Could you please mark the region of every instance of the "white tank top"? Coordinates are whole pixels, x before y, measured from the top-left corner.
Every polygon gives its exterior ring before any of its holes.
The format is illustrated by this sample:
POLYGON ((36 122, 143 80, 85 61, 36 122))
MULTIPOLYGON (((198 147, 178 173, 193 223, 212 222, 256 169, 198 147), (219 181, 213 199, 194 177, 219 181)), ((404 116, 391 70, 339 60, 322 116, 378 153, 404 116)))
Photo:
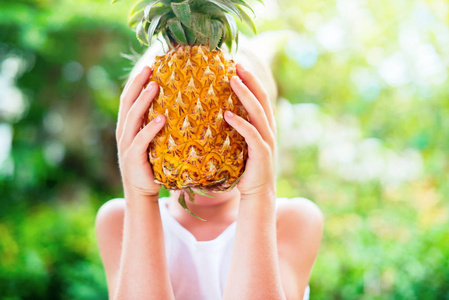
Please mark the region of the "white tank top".
MULTIPOLYGON (((161 198, 159 202, 164 235, 167 260, 172 286, 174 291, 175 299, 184 300, 217 300, 222 299, 230 263, 235 232, 236 225, 235 221, 224 230, 219 236, 212 240, 206 241, 199 241, 170 214, 166 206, 166 198, 161 198)), ((309 287, 307 287, 303 298, 309 300, 309 287)))

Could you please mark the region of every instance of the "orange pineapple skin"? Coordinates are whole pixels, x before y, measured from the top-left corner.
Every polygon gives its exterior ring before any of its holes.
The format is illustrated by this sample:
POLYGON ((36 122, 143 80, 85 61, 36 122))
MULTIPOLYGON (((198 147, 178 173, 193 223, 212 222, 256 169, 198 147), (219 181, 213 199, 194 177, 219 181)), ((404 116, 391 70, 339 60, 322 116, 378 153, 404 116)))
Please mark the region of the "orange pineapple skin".
POLYGON ((163 55, 156 58, 149 82, 154 81, 159 84, 159 92, 153 101, 148 112, 143 119, 146 125, 160 114, 165 114, 166 122, 163 128, 149 144, 148 153, 156 181, 168 189, 175 190, 179 189, 194 188, 215 192, 226 191, 233 187, 244 171, 248 155, 248 147, 243 137, 224 120, 224 111, 229 110, 248 121, 249 117, 245 109, 231 88, 229 82, 232 76, 236 75, 235 62, 226 59, 221 51, 217 50, 210 51, 207 46, 179 46, 163 55))

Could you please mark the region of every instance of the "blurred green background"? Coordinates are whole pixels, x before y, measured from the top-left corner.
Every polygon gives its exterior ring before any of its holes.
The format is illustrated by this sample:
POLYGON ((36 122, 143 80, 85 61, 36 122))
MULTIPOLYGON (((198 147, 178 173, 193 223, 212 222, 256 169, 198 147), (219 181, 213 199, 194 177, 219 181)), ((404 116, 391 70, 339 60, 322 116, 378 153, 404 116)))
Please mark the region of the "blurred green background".
MULTIPOLYGON (((448 83, 449 47, 449 3, 444 0, 357 0, 267 1, 265 7, 255 4, 259 31, 281 30, 285 39, 263 45, 260 51, 277 46, 272 65, 281 96, 277 109, 280 161, 278 192, 281 197, 303 196, 315 201, 325 213, 325 231, 322 245, 311 279, 311 299, 449 299, 449 239, 448 235, 449 161, 449 87, 448 83)), ((119 54, 144 51, 125 22, 132 0, 110 5, 107 0, 0 0, 0 299, 107 299, 107 292, 104 274, 96 247, 94 224, 96 210, 108 199, 122 196, 114 136, 116 117, 122 85, 132 64, 119 54)))

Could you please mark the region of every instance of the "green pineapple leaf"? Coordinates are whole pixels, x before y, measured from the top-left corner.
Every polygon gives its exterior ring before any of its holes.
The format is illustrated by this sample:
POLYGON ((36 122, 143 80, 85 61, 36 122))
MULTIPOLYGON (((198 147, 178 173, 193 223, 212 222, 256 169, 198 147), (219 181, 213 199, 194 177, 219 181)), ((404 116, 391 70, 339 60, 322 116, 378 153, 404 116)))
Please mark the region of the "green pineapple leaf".
POLYGON ((233 40, 231 39, 226 39, 225 42, 225 44, 230 52, 231 52, 233 43, 233 40))
POLYGON ((151 22, 156 16, 161 15, 169 14, 172 12, 170 7, 164 6, 153 6, 149 12, 148 11, 148 15, 145 15, 145 19, 149 22, 151 22))
POLYGON ((170 41, 169 36, 168 30, 164 30, 162 35, 166 43, 170 49, 173 49, 174 48, 172 42, 170 41))
POLYGON ((146 44, 147 36, 146 37, 145 24, 143 23, 147 23, 144 21, 142 21, 138 23, 136 29, 136 36, 139 41, 144 44, 146 44))
POLYGON ((136 3, 131 10, 129 15, 132 16, 139 12, 144 10, 146 6, 152 3, 153 2, 158 1, 159 3, 159 0, 143 0, 136 3))
POLYGON ((185 190, 187 193, 189 197, 189 200, 194 203, 195 203, 195 193, 192 188, 189 187, 186 189, 185 190))
MULTIPOLYGON (((147 46, 151 46, 154 36, 161 34, 171 49, 177 44, 192 45, 208 45, 211 50, 220 48, 222 44, 226 44, 231 51, 235 41, 237 50, 238 46, 238 28, 236 23, 237 19, 251 28, 254 33, 256 33, 256 28, 254 23, 248 15, 249 10, 254 14, 253 8, 243 0, 137 0, 131 10, 129 20, 129 25, 136 30, 136 35, 139 41, 147 46)), ((112 0, 113 3, 120 0, 112 0)))
POLYGON ((197 41, 202 44, 206 44, 207 42, 208 36, 210 36, 210 18, 206 15, 199 13, 194 13, 191 15, 192 21, 192 28, 195 34, 197 41))
POLYGON ((217 47, 222 37, 223 33, 223 26, 221 22, 217 20, 211 20, 211 33, 209 41, 209 44, 210 50, 215 50, 217 47))
POLYGON ((227 12, 232 13, 240 19, 242 19, 239 11, 237 6, 229 0, 208 0, 209 2, 214 4, 221 8, 223 10, 227 12))
POLYGON ((159 1, 156 1, 152 2, 146 6, 145 7, 143 11, 144 11, 144 18, 149 21, 151 21, 151 19, 149 17, 150 12, 153 7, 157 4, 159 3, 159 1))
POLYGON ((247 171, 245 170, 240 176, 226 191, 227 192, 231 191, 234 187, 235 188, 245 173, 247 171))
POLYGON ((238 11, 239 10, 241 15, 243 19, 243 22, 249 25, 254 33, 257 34, 257 30, 255 25, 251 18, 250 18, 242 8, 238 7, 238 11))
POLYGON ((224 14, 224 15, 226 22, 225 24, 227 24, 229 33, 231 34, 231 39, 233 39, 235 38, 238 31, 237 25, 233 16, 227 13, 224 14))
POLYGON ((255 15, 254 10, 250 7, 252 6, 250 6, 242 0, 230 0, 235 4, 237 4, 245 7, 251 10, 252 13, 255 18, 255 15))
POLYGON ((177 44, 187 44, 187 40, 182 26, 180 21, 176 19, 171 19, 167 22, 168 26, 168 27, 177 44))
POLYGON ((129 26, 133 28, 137 26, 139 22, 143 19, 144 15, 144 11, 142 10, 138 12, 137 12, 130 17, 128 23, 129 26))
POLYGON ((236 51, 238 51, 239 37, 239 33, 237 32, 235 40, 236 46, 236 51))
POLYGON ((181 194, 178 199, 179 204, 189 213, 193 216, 202 221, 206 221, 189 210, 186 203, 185 198, 184 191, 181 191, 181 194))
POLYGON ((191 21, 191 12, 190 7, 188 3, 188 0, 178 3, 171 3, 171 7, 173 11, 176 16, 186 27, 190 27, 191 21))
POLYGON ((208 194, 204 191, 202 190, 198 189, 194 192, 199 195, 208 197, 216 199, 216 197, 208 194))
POLYGON ((193 30, 187 27, 188 28, 184 28, 184 29, 188 43, 189 45, 193 45, 195 43, 196 39, 196 38, 195 34, 193 30))
POLYGON ((162 16, 160 15, 156 15, 151 21, 150 25, 148 29, 147 37, 148 41, 148 45, 151 46, 152 39, 156 29, 162 16))

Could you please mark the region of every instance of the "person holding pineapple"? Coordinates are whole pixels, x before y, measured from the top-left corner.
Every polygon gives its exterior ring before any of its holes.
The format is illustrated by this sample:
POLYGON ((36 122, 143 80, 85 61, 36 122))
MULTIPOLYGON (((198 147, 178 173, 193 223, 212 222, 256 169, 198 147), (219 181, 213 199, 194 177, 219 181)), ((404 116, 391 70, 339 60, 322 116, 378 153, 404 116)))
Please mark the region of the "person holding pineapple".
POLYGON ((182 2, 144 0, 137 4, 131 17, 139 39, 150 43, 154 35, 162 35, 171 50, 157 57, 152 46, 135 66, 141 71, 129 80, 122 93, 116 132, 120 170, 122 176, 125 198, 110 200, 103 205, 97 214, 96 227, 99 249, 106 273, 110 299, 308 299, 308 281, 320 245, 322 232, 322 214, 316 205, 303 198, 276 200, 275 180, 276 166, 276 126, 271 102, 275 97, 272 78, 254 55, 248 54, 241 65, 225 58, 220 47, 224 42, 230 50, 238 34, 232 13, 252 25, 251 20, 240 6, 248 7, 244 1, 204 0, 187 0, 182 2), (170 198, 158 198, 161 185, 171 190, 170 198), (252 63, 258 75, 246 68, 252 63), (186 197, 190 200, 187 208, 186 197))

